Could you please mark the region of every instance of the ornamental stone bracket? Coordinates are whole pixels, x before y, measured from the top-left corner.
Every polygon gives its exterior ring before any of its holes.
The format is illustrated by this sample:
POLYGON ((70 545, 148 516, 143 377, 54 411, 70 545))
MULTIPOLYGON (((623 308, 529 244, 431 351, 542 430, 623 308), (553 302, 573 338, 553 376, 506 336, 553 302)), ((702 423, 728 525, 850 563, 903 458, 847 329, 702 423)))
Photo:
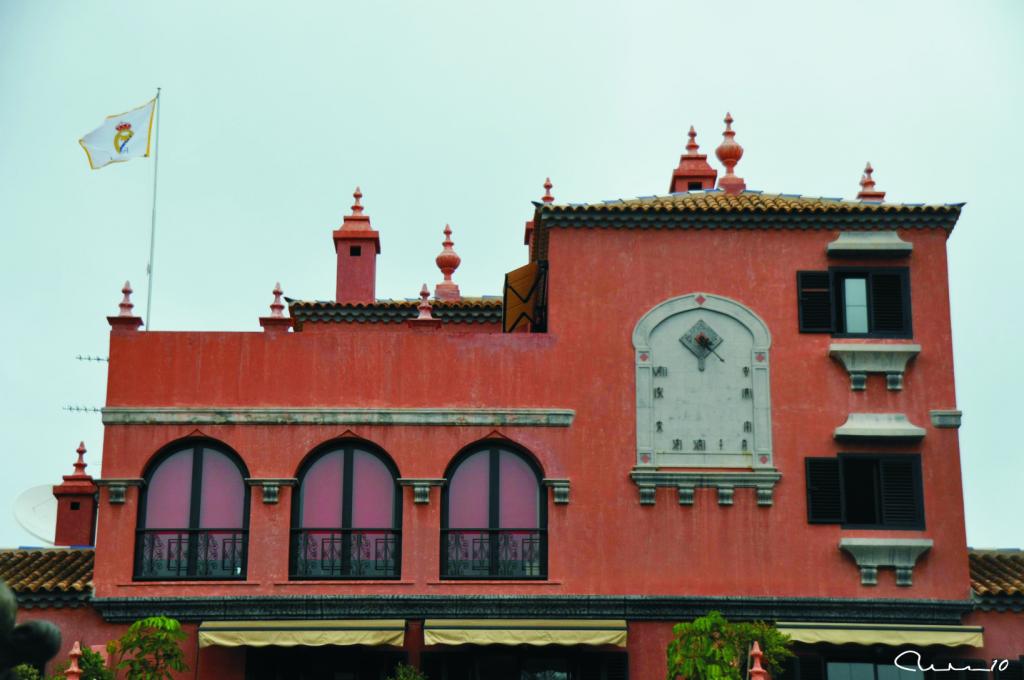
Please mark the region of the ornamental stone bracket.
POLYGON ((757 506, 772 507, 774 487, 782 477, 776 468, 742 471, 668 471, 639 467, 635 467, 630 474, 639 491, 639 500, 641 505, 655 505, 656 487, 671 487, 677 490, 679 506, 693 506, 696 488, 716 488, 718 505, 723 506, 732 506, 734 501, 734 492, 736 488, 752 488, 756 490, 757 506))
POLYGON ((553 502, 556 504, 565 505, 569 504, 570 500, 570 480, 559 478, 545 478, 541 482, 552 489, 553 502))
POLYGON ((891 391, 903 390, 903 378, 908 362, 920 353, 922 347, 917 344, 870 344, 832 343, 829 348, 829 356, 839 361, 849 373, 851 381, 851 390, 859 391, 866 389, 867 373, 885 374, 887 387, 891 391))
POLYGON ((281 486, 296 486, 298 482, 296 478, 246 478, 245 481, 249 486, 261 488, 262 501, 266 504, 276 504, 279 500, 279 492, 281 486))
POLYGON ((846 422, 834 430, 834 438, 838 440, 861 441, 917 441, 924 437, 926 433, 925 429, 912 424, 905 414, 867 413, 850 413, 846 422))
POLYGON ((945 409, 943 410, 931 410, 929 413, 932 425, 937 428, 950 429, 957 429, 961 426, 962 418, 962 411, 953 409, 945 409))
POLYGON ((97 486, 108 488, 108 502, 111 504, 124 504, 126 500, 127 487, 143 487, 145 484, 145 480, 140 478, 106 478, 104 479, 95 479, 94 482, 97 486))
POLYGON ((930 539, 842 538, 839 543, 839 548, 849 553, 854 559, 861 572, 861 584, 868 586, 877 585, 877 571, 879 567, 891 567, 896 569, 896 585, 907 587, 912 586, 912 571, 919 557, 930 549, 934 542, 930 539))
POLYGON ((845 231, 840 233, 836 239, 826 245, 826 254, 831 257, 873 257, 896 258, 910 256, 914 245, 901 239, 896 231, 875 231, 845 231))
POLYGON ((412 486, 414 494, 414 503, 419 504, 428 504, 430 496, 430 488, 435 486, 440 487, 444 485, 447 480, 443 478, 398 478, 398 483, 403 486, 412 486))

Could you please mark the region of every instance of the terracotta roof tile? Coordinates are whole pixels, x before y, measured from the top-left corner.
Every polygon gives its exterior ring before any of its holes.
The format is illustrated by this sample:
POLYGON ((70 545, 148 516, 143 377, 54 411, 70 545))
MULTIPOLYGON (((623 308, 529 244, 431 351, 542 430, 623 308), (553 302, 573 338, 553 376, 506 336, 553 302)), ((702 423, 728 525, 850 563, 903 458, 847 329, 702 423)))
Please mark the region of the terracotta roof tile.
MULTIPOLYGON (((316 322, 337 323, 373 323, 396 324, 417 316, 419 300, 379 300, 374 303, 364 304, 339 303, 332 301, 307 301, 289 300, 289 314, 295 319, 297 330, 304 323, 316 322)), ((502 319, 502 300, 498 298, 464 298, 459 301, 448 301, 432 300, 432 315, 446 324, 499 324, 502 319)))
POLYGON ((19 596, 30 593, 37 594, 50 593, 54 594, 73 593, 90 594, 92 589, 94 549, 41 549, 39 550, 0 550, 0 578, 19 596))
POLYGON ((1024 596, 1024 550, 970 550, 969 555, 970 575, 972 589, 977 596, 1024 596))

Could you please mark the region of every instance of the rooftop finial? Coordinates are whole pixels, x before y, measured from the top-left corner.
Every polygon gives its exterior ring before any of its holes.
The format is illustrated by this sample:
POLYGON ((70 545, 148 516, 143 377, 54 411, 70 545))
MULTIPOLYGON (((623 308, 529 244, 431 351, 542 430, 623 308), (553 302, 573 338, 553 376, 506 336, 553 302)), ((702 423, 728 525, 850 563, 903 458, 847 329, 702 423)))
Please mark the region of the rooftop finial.
POLYGON ((421 300, 417 307, 419 312, 417 320, 433 320, 432 313, 432 307, 429 301, 429 291, 427 285, 424 283, 419 294, 421 300))
POLYGON ((462 300, 458 285, 452 281, 452 275, 461 263, 461 259, 453 249, 453 242, 451 238, 452 230, 447 223, 444 230, 445 239, 442 244, 444 249, 435 259, 436 264, 443 274, 444 280, 435 286, 435 297, 440 300, 451 301, 462 300))
POLYGON ((126 281, 122 289, 123 299, 119 304, 119 316, 124 317, 132 317, 133 313, 132 312, 134 305, 131 301, 130 297, 133 292, 129 281, 126 281))
POLYGON ((354 191, 353 195, 355 202, 351 207, 352 211, 352 215, 361 215, 363 211, 363 207, 361 204, 361 199, 363 195, 358 185, 354 191))
POLYGON ((696 138, 696 133, 695 129, 691 124, 688 134, 689 140, 686 146, 687 155, 694 156, 698 154, 699 147, 695 140, 696 138))
POLYGON ((763 653, 757 640, 754 640, 750 652, 750 667, 748 671, 748 676, 750 680, 770 680, 767 671, 763 668, 762 663, 763 653))
POLYGON ((274 300, 270 305, 271 313, 271 317, 276 318, 283 318, 283 313, 284 305, 282 301, 282 295, 283 293, 280 282, 277 282, 273 291, 272 292, 274 296, 274 300))
POLYGON ((743 148, 734 140, 735 134, 731 127, 733 119, 728 111, 725 118, 726 128, 723 134, 723 140, 716 150, 716 155, 726 168, 726 175, 719 180, 718 185, 726 194, 735 195, 745 190, 746 186, 744 180, 734 175, 734 167, 743 156, 743 148))
POLYGON ((74 476, 85 476, 85 469, 87 465, 84 461, 84 455, 87 450, 84 444, 84 441, 81 441, 76 451, 78 458, 74 465, 75 473, 74 471, 74 476))
POLYGON ((885 191, 875 191, 875 182, 872 177, 873 169, 869 161, 865 166, 864 173, 860 181, 861 191, 857 194, 857 198, 863 201, 872 201, 883 202, 885 195, 885 191))
POLYGON ((83 655, 79 641, 76 641, 69 653, 69 664, 67 669, 65 670, 64 675, 67 680, 80 680, 84 672, 79 665, 79 661, 83 655))
POLYGON ((544 183, 543 186, 545 190, 545 193, 541 200, 544 203, 551 203, 555 200, 551 193, 553 185, 549 176, 544 183))

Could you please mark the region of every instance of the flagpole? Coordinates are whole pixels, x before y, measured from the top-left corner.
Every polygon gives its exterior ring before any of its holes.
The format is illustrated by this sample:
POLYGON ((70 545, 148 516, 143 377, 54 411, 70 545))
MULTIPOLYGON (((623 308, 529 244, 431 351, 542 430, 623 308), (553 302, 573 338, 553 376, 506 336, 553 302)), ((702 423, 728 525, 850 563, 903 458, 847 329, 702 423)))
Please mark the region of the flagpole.
POLYGON ((147 299, 144 326, 147 331, 151 330, 150 319, 153 284, 156 215, 157 195, 157 185, 159 154, 159 136, 161 112, 159 102, 161 88, 158 87, 155 100, 156 130, 154 153, 154 165, 153 190, 149 260, 147 266, 148 283, 147 290, 147 299))

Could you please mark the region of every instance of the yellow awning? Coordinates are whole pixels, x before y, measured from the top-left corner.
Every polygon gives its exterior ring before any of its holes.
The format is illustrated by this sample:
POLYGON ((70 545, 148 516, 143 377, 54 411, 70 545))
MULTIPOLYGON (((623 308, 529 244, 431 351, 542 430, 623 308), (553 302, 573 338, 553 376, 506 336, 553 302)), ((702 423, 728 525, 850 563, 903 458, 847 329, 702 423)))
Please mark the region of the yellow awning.
POLYGON ((404 642, 405 620, 300 620, 278 621, 212 621, 201 623, 198 633, 200 647, 215 646, 233 647, 246 646, 256 647, 275 646, 290 647, 299 646, 350 645, 387 645, 402 646, 404 642))
POLYGON ((952 647, 962 646, 983 647, 983 628, 979 626, 959 626, 895 624, 816 623, 812 622, 778 622, 777 626, 780 631, 790 636, 793 641, 807 643, 854 644, 869 645, 878 644, 895 646, 908 645, 924 646, 937 645, 952 647))
POLYGON ((424 624, 424 639, 426 645, 496 644, 505 645, 611 645, 626 647, 627 629, 625 620, 573 620, 515 619, 427 619, 424 624))

